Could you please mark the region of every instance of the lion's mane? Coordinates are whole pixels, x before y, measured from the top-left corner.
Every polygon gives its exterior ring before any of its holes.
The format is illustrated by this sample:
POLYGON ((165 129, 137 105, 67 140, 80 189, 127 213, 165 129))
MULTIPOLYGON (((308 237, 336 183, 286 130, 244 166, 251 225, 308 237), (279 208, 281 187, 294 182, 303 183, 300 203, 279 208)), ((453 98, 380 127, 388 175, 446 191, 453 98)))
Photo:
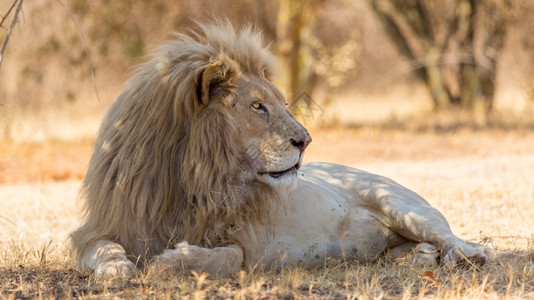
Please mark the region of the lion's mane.
POLYGON ((214 24, 199 24, 197 29, 184 34, 177 34, 176 39, 159 46, 147 62, 140 65, 106 115, 100 129, 81 193, 85 206, 85 223, 71 235, 75 252, 79 253, 96 240, 104 239, 116 242, 124 247, 127 254, 144 260, 183 240, 195 245, 208 247, 229 244, 235 236, 252 222, 260 222, 276 198, 274 191, 262 184, 242 181, 238 176, 247 166, 238 142, 237 126, 239 121, 230 116, 223 105, 209 105, 202 101, 205 71, 210 65, 217 64, 224 76, 214 79, 210 84, 222 86, 232 101, 236 101, 234 86, 241 73, 271 77, 274 59, 265 46, 261 34, 249 27, 237 29, 224 21, 214 24))

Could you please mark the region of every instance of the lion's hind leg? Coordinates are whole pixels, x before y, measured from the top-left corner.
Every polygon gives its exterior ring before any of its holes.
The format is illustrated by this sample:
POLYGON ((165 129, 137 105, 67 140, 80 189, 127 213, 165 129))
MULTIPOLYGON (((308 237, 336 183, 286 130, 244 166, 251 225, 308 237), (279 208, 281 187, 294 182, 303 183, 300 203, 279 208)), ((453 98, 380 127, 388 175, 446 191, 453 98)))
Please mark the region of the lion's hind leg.
POLYGON ((206 272, 216 276, 229 276, 238 273, 243 262, 243 252, 241 248, 235 245, 231 245, 226 247, 206 248, 190 245, 186 242, 182 242, 175 245, 175 249, 170 249, 166 250, 161 254, 154 257, 151 263, 151 267, 159 269, 172 268, 181 270, 186 272, 190 271, 194 271, 198 273, 206 272))
POLYGON ((484 251, 461 239, 454 235, 445 217, 420 196, 414 192, 388 179, 374 175, 368 175, 361 180, 368 180, 367 185, 360 188, 360 197, 380 221, 391 230, 407 240, 427 243, 438 249, 441 255, 441 262, 450 265, 464 262, 482 265, 488 261, 488 257, 484 251))
POLYGON ((98 240, 84 250, 82 254, 78 258, 78 269, 92 269, 94 272, 94 277, 99 280, 104 279, 112 279, 116 278, 123 279, 128 279, 132 274, 135 269, 135 265, 127 258, 124 248, 118 244, 107 240, 98 240))

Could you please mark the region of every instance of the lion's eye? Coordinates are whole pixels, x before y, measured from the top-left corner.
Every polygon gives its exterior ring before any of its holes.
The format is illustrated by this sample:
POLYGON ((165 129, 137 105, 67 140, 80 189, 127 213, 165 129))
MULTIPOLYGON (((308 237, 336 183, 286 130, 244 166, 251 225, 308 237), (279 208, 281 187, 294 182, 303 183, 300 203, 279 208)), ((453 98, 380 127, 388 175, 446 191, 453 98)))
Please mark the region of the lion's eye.
POLYGON ((263 109, 263 105, 261 103, 257 102, 256 102, 252 104, 251 107, 256 110, 259 110, 263 109))

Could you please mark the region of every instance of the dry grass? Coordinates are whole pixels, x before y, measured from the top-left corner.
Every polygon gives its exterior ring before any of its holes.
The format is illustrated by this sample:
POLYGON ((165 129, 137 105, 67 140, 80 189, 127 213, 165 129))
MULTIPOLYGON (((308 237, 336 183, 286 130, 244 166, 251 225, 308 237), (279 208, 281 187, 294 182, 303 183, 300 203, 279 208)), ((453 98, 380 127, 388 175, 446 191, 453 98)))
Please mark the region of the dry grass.
POLYGON ((137 274, 127 282, 94 282, 89 273, 77 271, 63 249, 58 249, 52 244, 47 244, 34 248, 28 245, 13 244, 3 250, 2 257, 2 266, 0 270, 0 285, 1 297, 10 298, 46 298, 50 297, 73 298, 178 298, 186 297, 233 298, 293 298, 314 297, 343 299, 394 298, 430 298, 445 299, 468 298, 509 298, 532 298, 534 294, 534 255, 520 251, 514 252, 512 256, 503 257, 483 267, 481 271, 465 267, 448 268, 442 267, 424 267, 415 266, 405 259, 394 260, 386 256, 375 262, 328 261, 322 266, 310 269, 288 268, 279 273, 259 272, 250 274, 243 271, 237 276, 217 280, 208 278, 205 274, 186 274, 174 273, 156 274, 145 271, 137 274))
POLYGON ((374 262, 331 260, 313 269, 289 268, 279 273, 264 272, 242 273, 232 278, 214 280, 202 274, 156 273, 142 271, 127 282, 94 282, 89 272, 77 272, 65 241, 68 233, 77 226, 79 216, 75 201, 79 184, 79 173, 83 173, 90 154, 90 143, 69 144, 49 143, 41 145, 1 144, 0 148, 6 155, 0 159, 0 178, 4 178, 0 190, 0 298, 287 298, 359 298, 420 298, 453 299, 462 298, 497 299, 534 298, 534 151, 534 133, 530 130, 461 130, 440 132, 432 131, 422 132, 360 127, 355 129, 339 128, 312 131, 314 141, 307 152, 307 160, 323 160, 340 162, 388 176, 419 192, 444 213, 456 233, 463 238, 488 244, 507 252, 478 271, 468 267, 447 268, 438 266, 425 268, 412 265, 407 258, 394 260, 387 255, 374 262), (58 177, 47 173, 66 174, 58 177))

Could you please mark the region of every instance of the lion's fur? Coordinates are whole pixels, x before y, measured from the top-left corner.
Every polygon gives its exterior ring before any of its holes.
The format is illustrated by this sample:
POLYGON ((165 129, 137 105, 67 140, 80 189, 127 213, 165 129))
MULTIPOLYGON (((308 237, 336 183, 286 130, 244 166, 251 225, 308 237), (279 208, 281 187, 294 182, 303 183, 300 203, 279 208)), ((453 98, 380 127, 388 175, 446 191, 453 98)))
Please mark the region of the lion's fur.
POLYGON ((182 240, 196 245, 209 247, 228 244, 233 240, 233 236, 251 223, 262 221, 263 216, 276 199, 276 194, 266 185, 250 185, 240 181, 237 176, 244 157, 236 143, 238 121, 225 111, 222 103, 206 105, 203 82, 223 85, 228 101, 235 101, 232 87, 240 74, 250 74, 269 78, 273 72, 273 59, 263 42, 260 34, 248 27, 236 30, 228 23, 219 23, 211 25, 198 25, 199 29, 187 35, 177 34, 176 39, 159 47, 148 62, 141 65, 108 112, 100 129, 81 194, 85 202, 85 223, 71 235, 75 251, 82 252, 89 244, 101 239, 113 241, 123 246, 127 254, 144 259, 154 255, 182 240), (214 65, 219 67, 218 71, 207 74, 207 69, 214 65), (202 77, 207 75, 216 77, 211 82, 202 77))

